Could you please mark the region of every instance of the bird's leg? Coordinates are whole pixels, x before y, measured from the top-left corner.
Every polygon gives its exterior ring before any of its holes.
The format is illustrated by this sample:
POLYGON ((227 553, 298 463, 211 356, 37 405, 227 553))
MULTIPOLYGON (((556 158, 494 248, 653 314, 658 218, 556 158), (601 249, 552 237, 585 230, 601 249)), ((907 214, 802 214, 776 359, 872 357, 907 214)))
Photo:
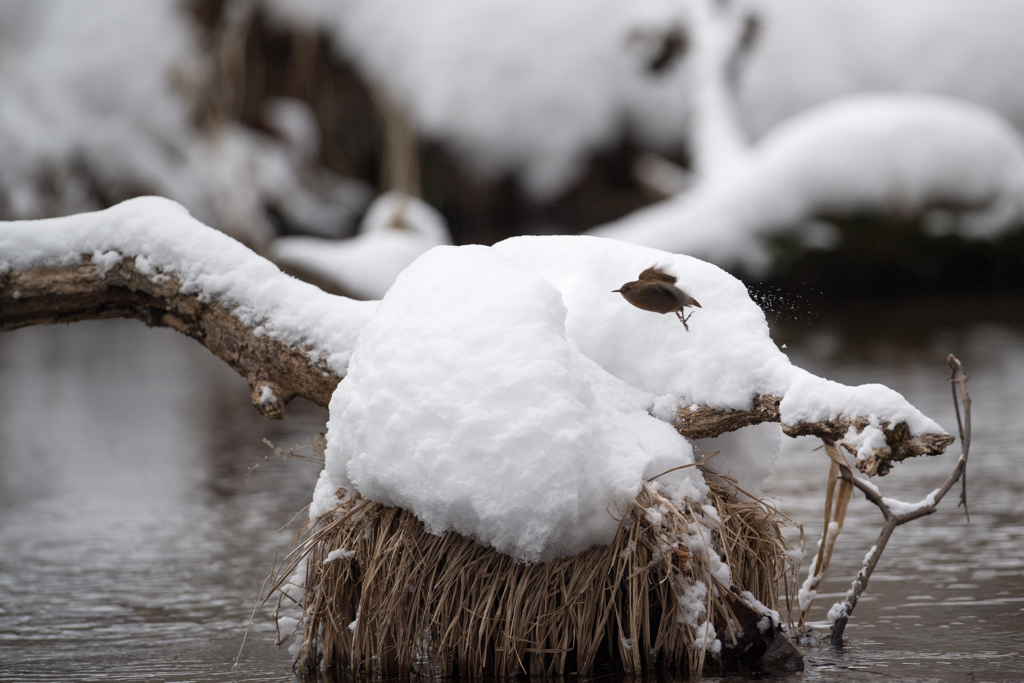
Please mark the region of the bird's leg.
MULTIPOLYGON (((684 328, 688 331, 687 317, 682 310, 675 311, 677 318, 681 321, 684 326, 684 328)), ((692 312, 691 315, 692 317, 692 312)))

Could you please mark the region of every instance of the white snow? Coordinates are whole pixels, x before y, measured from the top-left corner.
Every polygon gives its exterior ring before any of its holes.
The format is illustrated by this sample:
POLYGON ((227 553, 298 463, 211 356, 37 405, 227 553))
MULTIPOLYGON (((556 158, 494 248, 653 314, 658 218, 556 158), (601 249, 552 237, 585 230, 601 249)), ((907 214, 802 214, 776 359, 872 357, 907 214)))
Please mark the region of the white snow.
POLYGON ((111 268, 123 259, 122 254, 115 250, 111 250, 104 252, 100 250, 95 250, 91 257, 92 263, 96 264, 100 277, 104 278, 111 268))
POLYGON ((782 427, 776 423, 762 423, 726 433, 714 438, 694 440, 694 449, 699 453, 719 452, 704 465, 713 472, 732 476, 740 488, 754 496, 760 495, 764 481, 774 472, 776 457, 782 445, 782 427))
POLYGON ((104 211, 51 219, 0 223, 0 262, 7 269, 19 270, 38 265, 69 265, 81 262, 81 255, 101 254, 101 268, 108 267, 116 260, 111 251, 123 258, 133 258, 139 272, 164 278, 178 277, 183 292, 197 294, 202 301, 216 302, 230 310, 248 327, 260 326, 267 336, 305 349, 312 360, 325 362, 334 372, 344 375, 357 336, 376 308, 376 302, 359 302, 326 294, 322 290, 282 274, 278 268, 233 239, 196 221, 183 207, 167 199, 151 197, 130 200, 104 211))
POLYGON ((883 497, 882 501, 890 510, 894 514, 898 516, 914 512, 933 505, 940 489, 935 489, 919 502, 915 503, 909 503, 896 499, 883 497))
MULTIPOLYGON (((183 202, 200 220, 258 240, 270 234, 264 209, 270 203, 295 226, 319 234, 346 234, 368 198, 366 189, 310 167, 319 140, 299 102, 271 104, 265 116, 277 139, 227 124, 206 135, 192 124, 192 101, 211 68, 179 0, 94 0, 84 15, 77 0, 8 0, 0 8, 0 194, 10 216, 27 218, 99 207, 90 181, 96 181, 110 197, 154 191, 183 202)), ((660 47, 659 37, 674 27, 686 28, 694 48, 701 46, 700 20, 679 0, 564 0, 556 4, 535 0, 435 0, 265 0, 260 3, 235 3, 241 16, 258 5, 286 24, 321 31, 380 89, 409 106, 423 135, 445 140, 488 174, 520 173, 535 195, 552 196, 578 179, 590 154, 613 145, 627 129, 643 146, 676 152, 683 141, 697 81, 685 56, 660 75, 647 74, 645 64, 660 47)), ((1014 0, 906 0, 896 4, 882 0, 756 0, 763 30, 738 83, 740 107, 732 115, 759 136, 798 112, 835 97, 857 91, 908 90, 956 95, 993 108, 1019 125, 1024 121, 1024 90, 1010 67, 1024 58, 1016 28, 1024 19, 1024 6, 1014 0)))
POLYGON ((787 229, 802 229, 806 243, 824 249, 837 242, 827 226, 814 219, 872 213, 910 217, 930 213, 934 225, 972 237, 988 237, 1024 218, 1024 145, 1015 130, 997 114, 960 100, 922 94, 880 94, 845 97, 800 114, 771 131, 741 159, 723 171, 703 179, 689 192, 645 208, 590 232, 595 234, 706 258, 721 264, 741 263, 755 270, 766 268, 769 259, 762 237, 787 229))
POLYGON ((326 468, 321 471, 317 481, 314 487, 313 497, 308 514, 310 520, 315 520, 330 512, 340 505, 341 501, 337 496, 338 486, 333 483, 326 468))
MULTIPOLYGON (((798 591, 797 600, 801 614, 805 614, 810 607, 817 595, 817 590, 811 587, 816 584, 816 578, 819 583, 821 578, 816 575, 818 555, 815 552, 808 570, 808 575, 798 591)), ((819 549, 821 545, 820 538, 818 544, 819 549)))
POLYGON ((782 621, 779 612, 771 609, 762 603, 749 591, 741 591, 740 596, 746 603, 765 616, 758 624, 759 631, 762 633, 766 632, 770 627, 778 627, 782 621))
POLYGON ((610 143, 621 134, 623 120, 632 120, 637 138, 661 146, 680 141, 685 99, 684 72, 673 68, 658 78, 647 75, 644 65, 657 41, 644 41, 638 31, 663 30, 678 22, 681 12, 675 0, 647 0, 625 3, 614 0, 510 1, 438 0, 428 3, 404 0, 274 0, 268 4, 274 15, 293 25, 304 23, 332 36, 338 51, 355 62, 372 83, 408 107, 423 135, 448 141, 481 172, 494 176, 509 172, 519 173, 530 193, 551 198, 579 176, 591 151, 610 143))
POLYGON ((278 238, 271 243, 270 253, 277 262, 299 266, 338 285, 342 290, 360 298, 377 299, 383 297, 398 275, 416 259, 432 247, 452 243, 446 221, 434 208, 417 198, 395 192, 388 192, 374 200, 360 226, 357 236, 338 241, 301 236, 278 238))
MULTIPOLYGON (((450 142, 481 170, 494 174, 517 172, 537 195, 552 196, 578 178, 587 155, 611 145, 627 126, 642 144, 673 151, 683 142, 688 119, 701 116, 690 106, 703 81, 690 59, 701 47, 706 17, 695 16, 691 0, 643 0, 625 3, 608 0, 563 0, 554 4, 536 0, 436 0, 428 4, 411 0, 269 0, 272 13, 286 23, 322 30, 333 38, 336 48, 381 88, 406 104, 424 134, 450 142), (691 43, 689 52, 658 76, 646 73, 644 64, 659 47, 657 38, 673 27, 685 28, 691 43)), ((729 117, 737 118, 759 137, 796 113, 853 92, 913 90, 962 97, 992 108, 1019 125, 1024 122, 1024 91, 1010 65, 1022 63, 1024 50, 1015 28, 1024 22, 1024 6, 1014 0, 990 0, 981 4, 967 0, 832 0, 759 0, 731 5, 751 5, 760 17, 762 29, 737 83, 741 107, 729 117)))
MULTIPOLYGON (((334 484, 355 489, 370 499, 412 510, 434 534, 452 529, 526 561, 543 561, 609 542, 619 525, 612 513, 621 516, 637 494, 642 480, 692 460, 692 448, 670 425, 646 414, 651 397, 613 377, 584 355, 566 334, 566 307, 558 290, 543 278, 515 265, 493 248, 472 246, 435 248, 401 274, 358 340, 349 375, 332 397, 326 466, 334 484)), ((667 475, 658 482, 676 489, 678 495, 698 499, 706 490, 700 475, 691 468, 667 475)))
MULTIPOLYGON (((914 434, 942 430, 893 391, 879 385, 847 387, 796 369, 770 339, 764 315, 739 281, 713 265, 688 257, 591 237, 516 237, 494 246, 437 247, 420 258, 398 278, 359 337, 348 374, 331 401, 326 470, 331 484, 380 502, 412 510, 435 534, 451 529, 526 561, 546 560, 610 542, 625 506, 634 498, 642 480, 693 460, 693 447, 649 411, 671 394, 677 406, 695 404, 746 410, 757 393, 783 395, 782 414, 786 422, 858 415, 881 422, 906 421, 914 434), (679 286, 702 302, 686 331, 676 318, 638 310, 612 291, 655 263, 679 278, 679 286)), ((723 463, 755 491, 773 468, 780 437, 777 425, 768 425, 721 439, 723 463)), ((654 486, 671 499, 697 501, 704 489, 698 472, 692 467, 658 479, 654 486)), ((710 551, 709 562, 718 564, 727 584, 728 568, 710 551)), ((317 498, 332 493, 327 485, 317 485, 317 498)), ((315 510, 329 509, 324 501, 314 500, 315 510)))
POLYGON ((680 605, 681 611, 678 617, 678 621, 694 627, 698 626, 707 609, 707 585, 700 581, 689 582, 681 577, 674 576, 673 580, 676 584, 674 592, 680 605))
POLYGON ((278 400, 272 389, 268 385, 264 385, 261 390, 260 398, 260 402, 262 405, 277 404, 278 400))
POLYGON ((294 633, 300 622, 294 618, 286 616, 282 616, 278 618, 278 628, 282 634, 287 634, 282 637, 282 642, 284 642, 290 635, 294 633))
POLYGON ((295 101, 270 104, 268 124, 284 133, 279 140, 235 124, 215 124, 203 130, 194 123, 193 101, 211 70, 191 19, 180 0, 92 0, 86 13, 78 0, 11 0, 0 4, 0 151, 0 205, 6 217, 37 218, 102 208, 101 203, 147 193, 161 194, 183 203, 201 220, 255 244, 266 241, 274 232, 265 211, 271 205, 295 228, 337 235, 349 230, 368 198, 364 185, 333 176, 314 166, 317 140, 309 138, 309 108, 295 101))
POLYGON ((848 445, 856 448, 856 456, 857 460, 864 460, 871 456, 875 450, 880 448, 886 445, 886 438, 876 419, 872 423, 865 427, 858 433, 855 427, 851 426, 844 437, 842 442, 844 446, 848 445))
POLYGON ((355 556, 355 552, 356 551, 342 548, 338 548, 329 552, 323 563, 333 562, 339 560, 348 560, 355 556))
POLYGON ((706 621, 696 629, 696 633, 693 648, 698 651, 705 651, 711 654, 720 654, 722 645, 721 642, 716 636, 716 629, 710 621, 706 621))
POLYGON ((827 618, 830 623, 834 623, 843 617, 848 616, 845 602, 837 602, 830 608, 827 614, 827 618))

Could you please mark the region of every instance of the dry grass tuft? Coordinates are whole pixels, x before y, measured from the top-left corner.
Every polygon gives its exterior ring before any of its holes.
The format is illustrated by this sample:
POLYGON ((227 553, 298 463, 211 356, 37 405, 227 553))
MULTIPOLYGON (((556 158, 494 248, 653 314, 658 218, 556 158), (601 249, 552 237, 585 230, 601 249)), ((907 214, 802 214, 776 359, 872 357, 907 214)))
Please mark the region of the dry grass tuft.
POLYGON ((422 523, 410 512, 353 496, 302 534, 276 575, 275 590, 281 594, 279 613, 294 605, 303 613, 294 637, 304 639, 297 664, 306 674, 396 676, 413 674, 485 676, 536 675, 665 669, 699 675, 709 654, 707 646, 694 647, 699 626, 709 618, 723 642, 735 636, 739 622, 729 606, 731 591, 749 591, 763 604, 777 610, 777 587, 787 568, 778 512, 760 500, 740 500, 733 481, 705 473, 712 491, 704 504, 677 508, 646 483, 624 517, 612 545, 542 564, 524 564, 451 531, 439 537, 425 532, 422 523), (341 557, 326 561, 332 550, 341 557))

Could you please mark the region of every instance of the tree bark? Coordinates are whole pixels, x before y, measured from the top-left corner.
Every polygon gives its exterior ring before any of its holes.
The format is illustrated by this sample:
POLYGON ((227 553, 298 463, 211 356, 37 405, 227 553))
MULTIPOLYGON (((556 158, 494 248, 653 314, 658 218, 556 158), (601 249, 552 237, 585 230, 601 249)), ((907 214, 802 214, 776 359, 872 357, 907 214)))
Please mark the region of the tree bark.
MULTIPOLYGON (((842 441, 851 426, 859 433, 870 424, 866 418, 841 416, 822 422, 800 422, 793 424, 782 423, 780 411, 781 396, 760 395, 755 397, 751 410, 728 410, 699 406, 692 410, 688 407, 680 408, 673 423, 680 433, 687 437, 699 439, 710 438, 745 427, 767 422, 780 422, 785 434, 792 437, 810 435, 838 443, 853 455, 857 453, 857 448, 842 441)), ((955 438, 948 434, 928 434, 913 436, 907 424, 902 422, 894 425, 885 424, 881 427, 888 443, 867 458, 856 462, 857 468, 868 475, 886 475, 894 463, 911 457, 942 454, 955 438)))
POLYGON ((285 404, 295 396, 302 396, 325 408, 341 378, 325 364, 312 362, 306 349, 294 347, 255 332, 247 327, 229 310, 215 302, 203 302, 196 294, 183 294, 177 277, 164 274, 145 275, 139 272, 133 259, 123 259, 104 272, 86 255, 82 255, 82 262, 74 265, 37 267, 0 276, 0 332, 33 325, 64 323, 90 319, 134 318, 148 325, 172 328, 198 341, 226 362, 249 382, 254 406, 270 419, 281 419, 285 404))

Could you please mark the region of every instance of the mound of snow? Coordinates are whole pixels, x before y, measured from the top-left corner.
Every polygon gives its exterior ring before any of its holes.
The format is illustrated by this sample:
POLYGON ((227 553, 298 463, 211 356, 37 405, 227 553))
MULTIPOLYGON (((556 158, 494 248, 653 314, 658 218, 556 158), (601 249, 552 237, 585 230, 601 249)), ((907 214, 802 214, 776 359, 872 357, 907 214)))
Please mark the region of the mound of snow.
MULTIPOLYGON (((996 113, 965 102, 933 95, 890 95, 850 96, 800 114, 769 133, 744 159, 732 165, 726 173, 711 176, 688 193, 640 210, 622 219, 593 230, 593 234, 704 257, 725 265, 739 261, 754 269, 766 267, 768 257, 759 238, 774 231, 802 226, 818 217, 878 214, 910 217, 940 208, 951 219, 953 228, 970 237, 989 236, 1024 219, 1024 144, 1014 129, 996 113)), ((829 241, 813 231, 805 235, 825 247, 829 241)))
MULTIPOLYGON (((943 431, 895 392, 878 385, 848 387, 818 378, 792 366, 770 338, 765 318, 740 281, 715 266, 692 258, 593 237, 515 237, 495 246, 438 247, 428 252, 400 275, 361 334, 352 355, 347 378, 339 385, 330 405, 326 474, 314 493, 314 516, 330 509, 335 489, 357 490, 366 498, 412 510, 433 533, 454 530, 525 561, 547 560, 611 542, 618 524, 615 518, 635 496, 643 480, 693 460, 693 448, 667 423, 680 405, 698 404, 746 410, 757 393, 783 395, 783 421, 826 419, 840 413, 884 421, 907 421, 914 434, 943 431), (702 302, 685 329, 673 315, 659 315, 634 308, 613 290, 655 263, 679 278, 679 286, 702 302)), ((771 424, 722 441, 725 469, 746 475, 752 487, 771 472, 779 445, 779 426, 771 424)), ((705 489, 698 471, 690 467, 656 480, 670 498, 698 499, 705 489)))
POLYGON ((376 299, 383 297, 398 275, 417 258, 434 246, 450 244, 451 240, 446 221, 433 207, 419 199, 390 191, 378 197, 369 208, 355 237, 339 241, 307 237, 281 237, 271 242, 270 253, 279 263, 299 266, 338 285, 344 291, 363 298, 376 299))

